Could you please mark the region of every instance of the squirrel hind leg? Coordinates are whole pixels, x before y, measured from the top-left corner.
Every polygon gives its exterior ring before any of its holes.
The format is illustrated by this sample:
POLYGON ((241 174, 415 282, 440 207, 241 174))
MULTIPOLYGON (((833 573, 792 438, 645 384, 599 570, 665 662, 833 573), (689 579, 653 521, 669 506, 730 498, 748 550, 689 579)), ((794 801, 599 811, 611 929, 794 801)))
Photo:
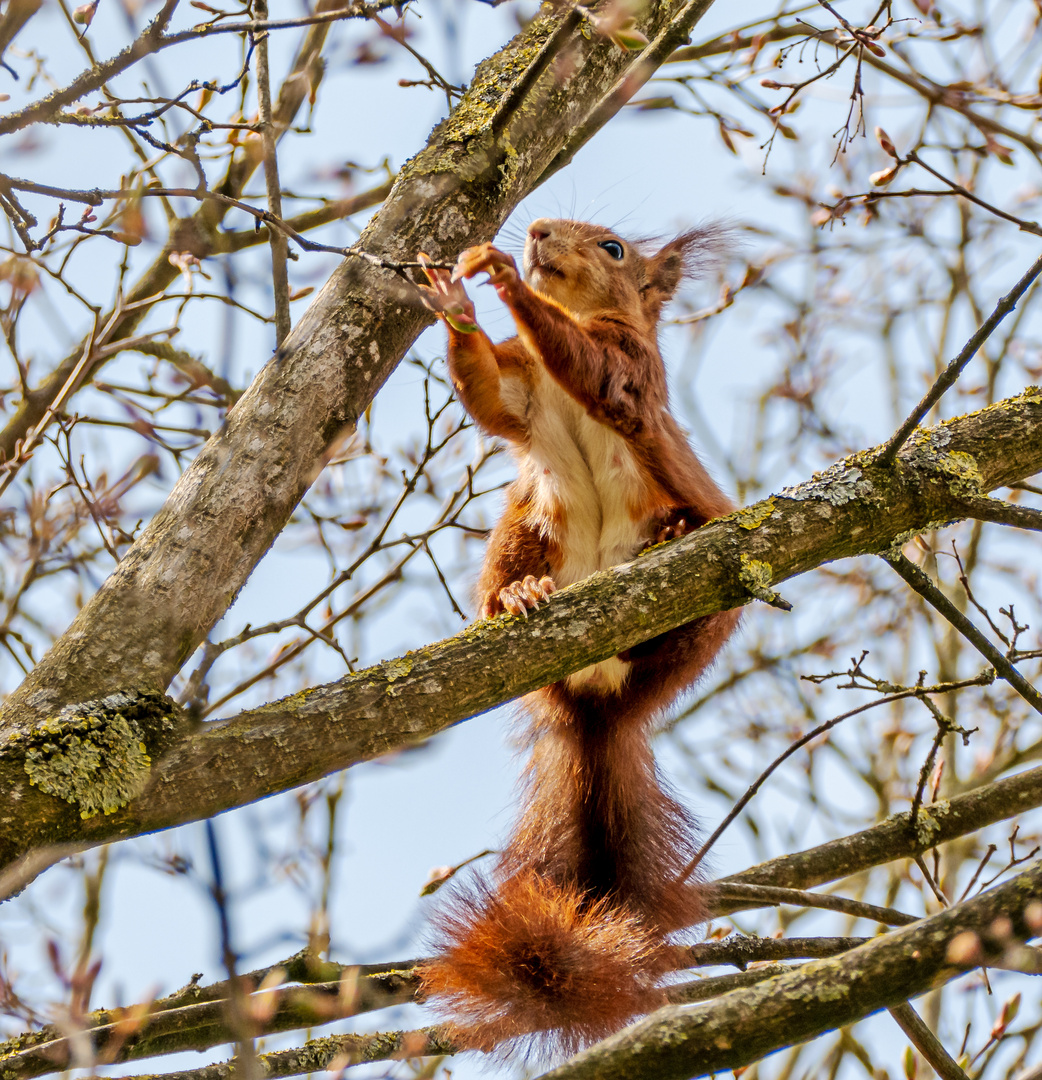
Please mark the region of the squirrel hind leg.
POLYGON ((543 1059, 567 1055, 618 1030, 629 1021, 666 1003, 664 991, 655 984, 663 969, 662 940, 647 931, 638 918, 607 902, 592 902, 573 886, 557 886, 532 870, 520 870, 493 887, 485 884, 457 890, 449 907, 435 919, 438 953, 421 971, 422 992, 436 1012, 447 1018, 446 1034, 464 1048, 530 1056, 543 1059))

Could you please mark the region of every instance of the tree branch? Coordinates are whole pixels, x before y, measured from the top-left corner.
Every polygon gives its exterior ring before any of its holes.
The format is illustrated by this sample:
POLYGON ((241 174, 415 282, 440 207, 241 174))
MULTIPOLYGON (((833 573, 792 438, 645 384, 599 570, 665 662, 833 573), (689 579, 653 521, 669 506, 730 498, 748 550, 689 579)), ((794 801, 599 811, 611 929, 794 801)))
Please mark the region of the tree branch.
MULTIPOLYGON (((131 706, 95 700, 37 720, 40 708, 30 696, 47 685, 31 675, 7 712, 7 741, 0 748, 0 789, 6 793, 0 816, 0 865, 6 865, 40 845, 71 842, 90 845, 205 818, 428 738, 438 731, 707 613, 747 603, 746 579, 766 588, 834 559, 887 550, 897 541, 958 517, 968 460, 984 490, 1006 484, 1042 469, 1042 391, 1033 388, 1024 394, 918 434, 892 469, 874 468, 871 451, 854 456, 804 483, 565 590, 526 620, 505 616, 479 623, 458 636, 339 680, 192 730, 172 708, 147 710, 142 721, 142 739, 156 764, 142 774, 140 791, 102 794, 95 787, 108 780, 104 768, 57 797, 29 784, 33 774, 75 773, 75 762, 39 763, 29 756, 78 724, 85 708, 119 718, 131 706), (109 798, 105 815, 96 811, 109 798)), ((125 621, 167 618, 174 607, 189 626, 199 596, 170 595, 161 575, 180 564, 175 580, 199 580, 179 547, 180 516, 160 516, 136 547, 145 549, 127 575, 143 572, 142 595, 156 598, 145 613, 136 612, 110 582, 98 597, 125 621)), ((76 656, 96 650, 98 666, 123 633, 98 641, 97 632, 55 653, 76 656)), ((296 463, 267 456, 260 445, 257 460, 284 471, 296 463)), ((132 673, 140 643, 130 642, 126 670, 132 673)), ((229 570, 218 563, 206 576, 220 583, 229 570)), ((253 392, 253 388, 231 414, 231 424, 253 392)), ((218 483, 237 485, 218 468, 218 483)), ((116 573, 135 561, 133 548, 116 573)), ((81 616, 69 636, 91 621, 81 616)), ((221 507, 238 505, 229 493, 221 507)), ((172 498, 177 505, 184 478, 172 498)), ((211 468, 224 457, 214 452, 211 468)))
POLYGON ((878 922, 888 926, 907 925, 916 921, 917 917, 890 907, 884 907, 831 894, 819 894, 803 890, 723 881, 716 884, 711 891, 710 908, 713 915, 729 913, 744 907, 757 907, 779 905, 783 904, 837 911, 854 917, 878 922))
POLYGON ((952 1057, 910 1004, 907 1002, 891 1007, 889 1011, 897 1024, 942 1080, 969 1080, 968 1076, 952 1057))
MULTIPOLYGON (((255 35, 257 60, 257 90, 258 94, 260 135, 263 145, 264 170, 269 213, 278 219, 282 219, 281 187, 279 177, 275 127, 273 123, 268 55, 269 32, 263 31, 255 35)), ((272 268, 276 338, 276 347, 281 347, 290 330, 288 267, 288 242, 285 234, 278 228, 271 228, 269 232, 272 268)), ((268 20, 267 0, 254 0, 254 8, 259 19, 268 20)))
POLYGON ((1008 960, 1023 948, 1020 943, 1042 930, 1042 862, 1033 868, 976 897, 833 958, 812 961, 748 988, 734 990, 698 1008, 669 1006, 545 1074, 543 1080, 625 1080, 638 1075, 644 1080, 682 1080, 749 1065, 776 1051, 855 1022, 883 1008, 893 1007, 942 984, 991 959, 1008 960))
POLYGON ((1042 713, 1042 695, 1014 666, 1007 656, 991 643, 972 621, 951 602, 921 569, 896 550, 882 552, 882 557, 907 584, 930 604, 984 656, 1002 678, 1037 712, 1042 713))
MULTIPOLYGON (((977 831, 1042 804, 1042 766, 921 809, 914 826, 909 813, 900 814, 859 833, 755 866, 714 884, 713 917, 777 902, 783 892, 796 904, 795 890, 817 885, 921 852, 977 831), (743 901, 724 900, 729 883, 746 885, 743 901)), ((417 960, 362 966, 325 962, 305 950, 275 965, 241 976, 244 987, 257 987, 278 972, 286 982, 275 989, 278 1005, 257 1034, 268 1034, 320 1023, 415 999, 417 960)), ((159 1001, 130 1009, 96 1010, 82 1020, 96 1057, 117 1063, 188 1049, 203 1050, 231 1039, 223 1004, 232 989, 227 980, 203 986, 192 984, 159 1001), (125 1027, 129 1015, 139 1017, 129 1036, 125 1027)), ((761 939, 732 936, 720 942, 706 942, 678 951, 678 967, 836 955, 864 942, 857 938, 761 939)), ((70 1053, 70 1037, 65 1029, 53 1025, 0 1044, 0 1068, 14 1080, 25 1080, 64 1068, 70 1053)), ((676 987, 671 996, 674 1001, 702 1001, 786 970, 777 965, 741 973, 700 979, 676 987)), ((0 873, 0 897, 8 884, 0 873)))
MULTIPOLYGON (((79 1029, 71 1035, 67 1025, 50 1025, 0 1044, 0 1065, 7 1080, 26 1080, 67 1068, 87 1036, 93 1061, 111 1063, 132 1061, 173 1053, 205 1050, 235 1038, 229 1027, 227 1005, 232 988, 227 980, 203 987, 192 983, 166 998, 127 1009, 96 1010, 83 1017, 79 1029)), ((238 993, 251 995, 278 969, 285 980, 305 985, 272 987, 249 999, 265 1019, 256 1021, 258 1036, 324 1024, 412 1000, 419 984, 411 969, 415 963, 356 966, 332 964, 302 952, 281 965, 240 976, 238 993)))

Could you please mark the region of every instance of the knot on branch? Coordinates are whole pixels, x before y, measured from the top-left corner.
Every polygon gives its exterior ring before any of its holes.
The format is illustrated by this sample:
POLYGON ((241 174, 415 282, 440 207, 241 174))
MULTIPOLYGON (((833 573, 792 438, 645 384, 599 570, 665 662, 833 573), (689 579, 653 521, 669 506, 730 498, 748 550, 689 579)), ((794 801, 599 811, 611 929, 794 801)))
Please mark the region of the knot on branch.
POLYGON ((749 594, 767 604, 784 611, 792 611, 792 605, 769 587, 773 579, 773 569, 770 563, 750 558, 747 554, 742 553, 739 574, 739 581, 749 594))

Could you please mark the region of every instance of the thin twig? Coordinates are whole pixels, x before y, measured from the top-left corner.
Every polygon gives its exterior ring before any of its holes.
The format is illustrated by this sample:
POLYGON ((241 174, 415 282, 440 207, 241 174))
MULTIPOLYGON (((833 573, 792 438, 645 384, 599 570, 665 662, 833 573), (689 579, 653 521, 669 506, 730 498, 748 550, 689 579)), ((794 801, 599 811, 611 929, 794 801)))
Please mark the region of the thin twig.
POLYGON ((968 1076, 958 1064, 948 1053, 942 1044, 909 1003, 906 1002, 888 1009, 889 1013, 914 1046, 942 1080, 969 1080, 968 1076))
MULTIPOLYGON (((254 38, 256 46, 260 136, 263 142, 264 169, 269 211, 277 219, 282 220, 282 203, 277 161, 275 129, 272 120, 271 95, 268 56, 269 32, 261 31, 254 38)), ((276 347, 280 347, 290 331, 289 292, 287 261, 288 257, 288 239, 280 228, 268 229, 272 263, 275 315, 276 347)), ((259 20, 268 20, 267 0, 254 0, 254 11, 259 20)))
POLYGON ((1011 687, 1038 712, 1042 714, 1042 695, 983 634, 933 583, 926 574, 899 551, 892 549, 880 555, 908 585, 926 600, 980 652, 1011 687))
POLYGON ((960 682, 928 687, 912 687, 894 694, 884 696, 833 718, 814 728, 789 745, 786 750, 772 761, 735 803, 729 812, 710 836, 700 847, 681 875, 680 880, 686 880, 700 864, 723 833, 733 822, 773 772, 799 749, 847 719, 873 708, 911 697, 923 698, 932 693, 944 693, 988 682, 981 675, 960 682))
POLYGON ((875 458, 875 464, 886 467, 892 464, 898 452, 914 430, 942 396, 955 382, 964 368, 1000 323, 1015 307, 1019 300, 1042 271, 1042 255, 1040 255, 1011 291, 1002 297, 989 317, 985 320, 959 353, 948 365, 908 417, 875 458))

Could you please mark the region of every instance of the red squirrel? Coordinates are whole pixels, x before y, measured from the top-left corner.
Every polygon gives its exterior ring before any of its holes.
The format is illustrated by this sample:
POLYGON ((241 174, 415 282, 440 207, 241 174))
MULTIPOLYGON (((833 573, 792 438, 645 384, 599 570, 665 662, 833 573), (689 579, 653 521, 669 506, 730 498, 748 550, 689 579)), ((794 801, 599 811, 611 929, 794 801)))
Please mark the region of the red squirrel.
MULTIPOLYGON (((465 250, 451 273, 428 266, 424 301, 446 322, 450 376, 462 405, 482 430, 510 442, 520 474, 507 493, 504 514, 491 533, 478 585, 481 616, 524 615, 562 586, 631 559, 648 546, 685 533, 734 509, 691 449, 669 409, 665 368, 657 344, 658 317, 692 262, 719 245, 719 229, 687 231, 649 255, 605 228, 577 221, 538 219, 528 227, 522 280, 513 258, 488 243, 465 250), (513 317, 518 336, 496 344, 480 329, 462 281, 484 272, 513 317)), ((571 1052, 665 1002, 659 981, 670 966, 669 934, 703 920, 699 887, 683 874, 695 849, 693 821, 659 781, 649 741, 653 718, 702 673, 737 625, 734 611, 703 617, 529 695, 533 742, 520 819, 489 880, 458 889, 436 922, 440 948, 421 972, 423 995, 443 1014, 458 1045, 488 1050, 521 1036, 552 1052, 571 1052)))

